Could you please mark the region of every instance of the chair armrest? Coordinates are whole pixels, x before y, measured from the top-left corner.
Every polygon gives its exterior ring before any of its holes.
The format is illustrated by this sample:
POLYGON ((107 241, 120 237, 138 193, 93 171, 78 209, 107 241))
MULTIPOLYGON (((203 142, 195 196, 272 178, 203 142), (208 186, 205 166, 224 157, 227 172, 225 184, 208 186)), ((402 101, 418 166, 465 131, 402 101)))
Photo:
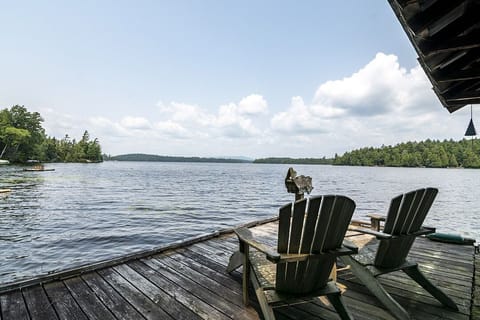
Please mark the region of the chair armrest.
POLYGON ((306 254, 280 254, 280 259, 275 263, 291 262, 300 261, 304 261, 308 259, 319 259, 328 255, 337 257, 338 256, 349 255, 358 253, 358 248, 354 246, 350 246, 348 247, 344 245, 342 247, 322 253, 314 254, 316 253, 306 254))
POLYGON ((352 226, 349 226, 348 230, 351 231, 355 231, 367 234, 373 235, 377 237, 377 239, 391 239, 393 236, 389 234, 372 230, 370 229, 361 228, 352 226))
POLYGON ((276 252, 270 247, 259 242, 254 239, 252 234, 250 230, 246 228, 240 228, 234 230, 240 241, 245 243, 254 248, 266 254, 268 260, 272 261, 273 262, 277 262, 280 260, 280 256, 281 255, 276 252))
POLYGON ((371 214, 367 214, 367 218, 368 216, 369 218, 381 221, 385 221, 386 220, 386 216, 381 214, 369 213, 371 214))
POLYGON ((357 247, 351 243, 343 243, 342 247, 338 248, 339 249, 329 251, 330 254, 337 256, 342 256, 346 255, 357 254, 358 252, 358 247, 357 247))

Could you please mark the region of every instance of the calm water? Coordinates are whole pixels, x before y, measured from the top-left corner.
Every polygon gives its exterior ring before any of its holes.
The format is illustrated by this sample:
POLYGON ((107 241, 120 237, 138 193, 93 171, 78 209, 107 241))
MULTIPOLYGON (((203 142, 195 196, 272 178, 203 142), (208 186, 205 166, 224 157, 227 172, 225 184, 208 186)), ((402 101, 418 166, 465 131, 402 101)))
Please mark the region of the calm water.
MULTIPOLYGON (((13 189, 9 195, 0 195, 0 283, 10 282, 31 276, 72 267, 158 246, 173 241, 275 215, 279 206, 291 200, 294 196, 285 192, 284 179, 289 165, 160 163, 121 162, 108 162, 100 164, 49 164, 47 168, 55 168, 55 172, 23 172, 21 167, 0 166, 0 189, 7 188, 13 189)), ((356 218, 361 218, 370 212, 385 212, 392 197, 419 187, 431 186, 441 189, 426 221, 440 232, 453 232, 480 239, 479 206, 480 170, 341 167, 296 165, 297 173, 312 176, 314 188, 312 194, 346 194, 357 202, 356 218)))

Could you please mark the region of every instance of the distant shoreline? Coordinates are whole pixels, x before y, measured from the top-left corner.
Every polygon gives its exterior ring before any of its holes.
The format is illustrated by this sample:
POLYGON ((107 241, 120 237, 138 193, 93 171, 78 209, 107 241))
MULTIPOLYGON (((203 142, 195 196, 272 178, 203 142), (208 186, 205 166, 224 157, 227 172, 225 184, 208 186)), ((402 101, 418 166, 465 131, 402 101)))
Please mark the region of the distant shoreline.
POLYGON ((333 159, 319 158, 298 158, 276 157, 256 159, 251 159, 244 157, 232 158, 224 157, 193 157, 171 156, 166 156, 147 154, 129 154, 113 156, 104 156, 104 161, 128 161, 151 162, 182 162, 205 163, 244 163, 267 164, 298 164, 329 165, 333 164, 333 159))
POLYGON ((104 161, 128 161, 151 162, 185 162, 208 163, 251 163, 254 161, 249 159, 231 158, 225 158, 203 157, 192 157, 170 156, 165 156, 146 154, 127 154, 123 155, 113 156, 104 157, 104 161))

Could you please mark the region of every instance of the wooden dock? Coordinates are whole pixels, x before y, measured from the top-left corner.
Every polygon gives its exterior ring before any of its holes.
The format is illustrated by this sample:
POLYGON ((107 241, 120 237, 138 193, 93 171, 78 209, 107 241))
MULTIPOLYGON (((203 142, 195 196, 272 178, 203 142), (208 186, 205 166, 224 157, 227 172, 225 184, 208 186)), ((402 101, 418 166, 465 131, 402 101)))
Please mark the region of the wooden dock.
MULTIPOLYGON (((117 259, 30 280, 0 288, 0 308, 1 320, 14 319, 215 319, 261 319, 261 313, 252 291, 250 307, 243 307, 241 285, 241 270, 230 275, 225 272, 229 256, 237 247, 237 238, 230 232, 201 237, 161 248, 153 252, 144 252, 117 259)), ((480 263, 475 261, 474 246, 462 246, 439 243, 418 238, 409 256, 418 262, 428 277, 451 297, 459 307, 459 313, 444 308, 417 285, 401 273, 395 273, 382 278, 383 285, 415 319, 450 319, 455 320, 480 319, 479 275, 480 263)), ((345 303, 356 319, 394 319, 355 277, 346 269, 338 273, 338 281, 344 292, 345 303)), ((277 319, 338 319, 337 315, 325 300, 318 299, 309 303, 275 309, 277 319)), ((276 228, 275 221, 253 227, 254 232, 274 245, 276 228)), ((349 233, 349 239, 361 246, 369 238, 349 233)))

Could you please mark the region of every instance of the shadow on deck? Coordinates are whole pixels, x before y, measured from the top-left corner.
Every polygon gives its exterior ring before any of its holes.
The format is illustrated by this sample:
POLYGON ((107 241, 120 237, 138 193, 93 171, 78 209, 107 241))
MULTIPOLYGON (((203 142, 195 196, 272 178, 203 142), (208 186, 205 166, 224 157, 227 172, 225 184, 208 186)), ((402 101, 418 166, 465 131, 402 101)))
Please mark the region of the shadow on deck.
MULTIPOLYGON (((231 232, 213 237, 167 247, 150 256, 144 253, 108 263, 102 263, 54 275, 0 288, 0 303, 1 319, 206 319, 258 319, 262 316, 252 291, 250 308, 242 305, 241 270, 230 275, 225 272, 229 256, 237 247, 237 239, 231 232)), ((479 277, 477 269, 477 282, 474 286, 475 273, 474 248, 470 246, 460 246, 433 242, 419 237, 409 255, 419 263, 422 271, 457 303, 460 312, 454 312, 444 308, 411 280, 399 272, 382 277, 382 284, 415 319, 474 319, 478 315, 480 297, 472 297, 473 292, 480 293, 478 285, 479 277)), ((394 319, 354 276, 347 270, 338 274, 338 282, 346 289, 344 295, 345 303, 356 319, 394 319)), ((275 309, 276 319, 338 319, 336 312, 324 300, 318 299, 310 303, 275 309)), ((254 232, 272 239, 276 231, 275 222, 254 226, 254 232)), ((367 242, 368 238, 351 234, 349 239, 359 244, 367 242)))

